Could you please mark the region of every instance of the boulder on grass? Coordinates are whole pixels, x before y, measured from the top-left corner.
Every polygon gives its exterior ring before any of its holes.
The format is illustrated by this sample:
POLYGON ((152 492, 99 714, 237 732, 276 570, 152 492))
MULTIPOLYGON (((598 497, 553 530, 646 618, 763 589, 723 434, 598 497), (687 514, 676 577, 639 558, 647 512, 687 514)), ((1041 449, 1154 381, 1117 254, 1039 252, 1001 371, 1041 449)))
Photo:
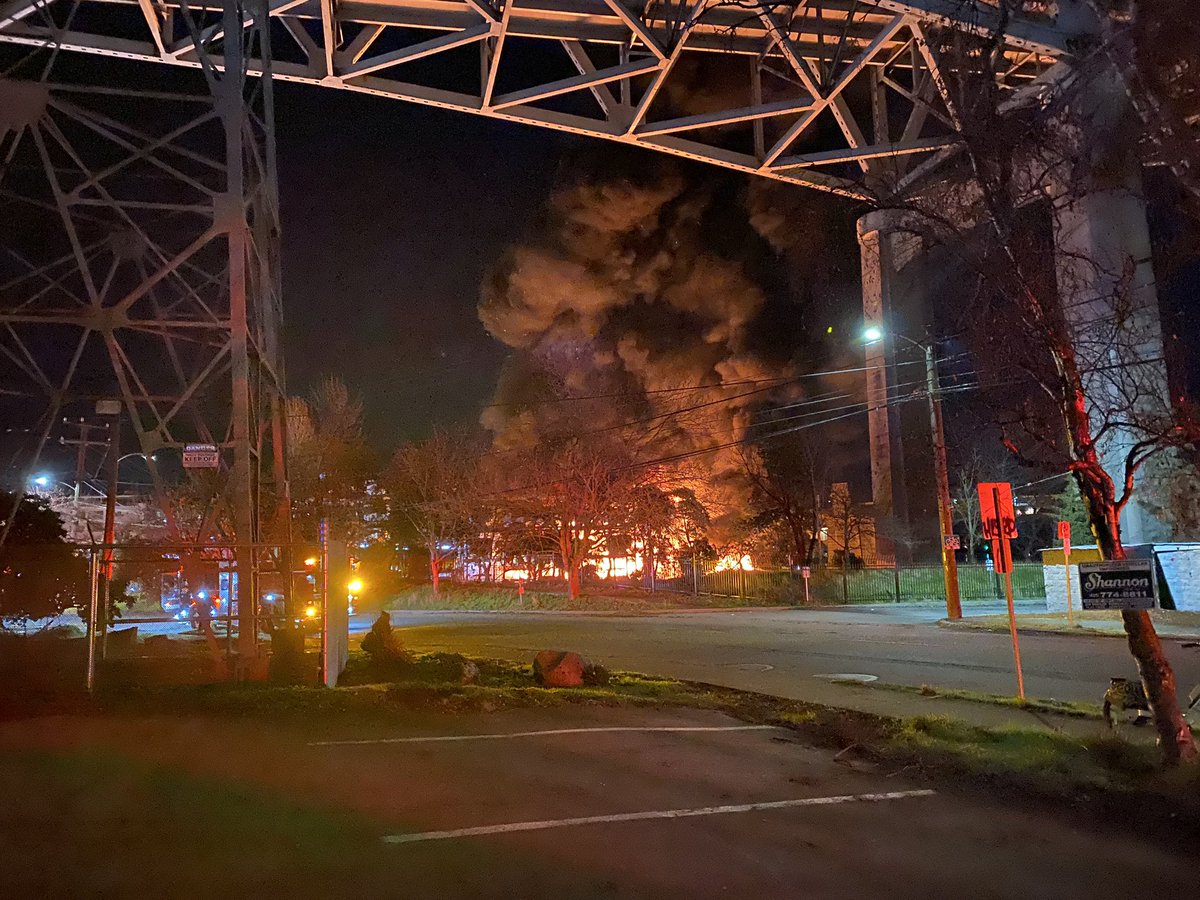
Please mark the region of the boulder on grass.
POLYGON ((137 647, 138 626, 132 626, 127 628, 115 629, 109 632, 107 636, 107 651, 110 655, 123 657, 132 655, 137 647))
POLYGON ((143 642, 143 649, 147 655, 157 655, 161 656, 170 654, 177 649, 177 644, 173 642, 170 636, 165 634, 153 634, 146 637, 143 642))
POLYGON ((549 687, 571 687, 580 686, 585 683, 585 674, 592 665, 577 653, 567 651, 545 650, 537 654, 533 663, 533 675, 538 684, 549 687))

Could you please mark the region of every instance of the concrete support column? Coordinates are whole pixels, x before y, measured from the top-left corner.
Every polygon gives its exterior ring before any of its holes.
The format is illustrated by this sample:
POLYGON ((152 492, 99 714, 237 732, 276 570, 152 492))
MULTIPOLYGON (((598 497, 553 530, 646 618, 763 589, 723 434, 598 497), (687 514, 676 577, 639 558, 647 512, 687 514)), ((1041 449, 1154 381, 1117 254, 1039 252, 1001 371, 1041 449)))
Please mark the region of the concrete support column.
MULTIPOLYGON (((1071 330, 1090 401, 1093 431, 1117 421, 1150 422, 1170 415, 1171 408, 1149 234, 1139 171, 1133 170, 1120 179, 1055 191, 1050 198, 1055 237, 1057 286, 1064 313, 1071 330)), ((1140 435, 1132 428, 1114 427, 1100 445, 1102 462, 1121 494, 1126 457, 1140 435)), ((1122 516, 1122 538, 1127 545, 1165 538, 1165 527, 1137 502, 1137 490, 1122 516)))
MULTIPOLYGON (((895 378, 895 341, 891 333, 892 305, 891 293, 895 275, 895 232, 901 225, 902 212, 882 210, 866 214, 856 223, 861 259, 864 322, 883 329, 885 339, 866 345, 866 369, 869 441, 873 504, 877 521, 889 518, 907 522, 907 498, 905 488, 903 453, 897 408, 890 402, 890 386, 895 378)), ((880 541, 880 554, 894 553, 893 543, 880 541)))

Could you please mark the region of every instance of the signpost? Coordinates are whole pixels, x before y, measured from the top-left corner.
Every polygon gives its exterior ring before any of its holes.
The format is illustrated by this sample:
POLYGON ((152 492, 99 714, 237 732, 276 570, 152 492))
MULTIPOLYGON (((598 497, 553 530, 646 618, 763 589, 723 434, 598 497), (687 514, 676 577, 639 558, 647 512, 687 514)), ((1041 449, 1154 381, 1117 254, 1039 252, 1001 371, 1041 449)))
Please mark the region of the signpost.
POLYGON ((811 574, 811 568, 806 565, 802 567, 802 576, 804 581, 805 595, 805 605, 808 606, 810 604, 809 581, 811 574))
POLYGON ((1057 526, 1057 535, 1061 539, 1063 548, 1068 626, 1074 626, 1072 593, 1070 571, 1071 533, 1071 525, 1069 521, 1058 521, 1057 526))
POLYGON ((182 457, 182 464, 185 469, 215 469, 219 467, 220 461, 220 452, 216 444, 208 443, 191 443, 184 446, 182 457))
POLYGON ((351 574, 348 551, 345 542, 325 540, 322 544, 322 595, 323 599, 322 664, 322 680, 326 687, 335 688, 348 660, 349 622, 349 598, 346 587, 351 574))
POLYGON ((996 571, 1004 575, 1007 606, 1019 697, 1024 700, 1025 695, 1018 635, 1016 626, 1012 582, 1012 554, 1009 542, 1017 535, 1011 483, 978 483, 978 491, 984 536, 991 540, 996 571))
POLYGON ((1153 559, 1127 559, 1110 561, 1083 563, 1079 565, 1081 603, 1083 610, 1147 610, 1157 607, 1157 581, 1153 559))

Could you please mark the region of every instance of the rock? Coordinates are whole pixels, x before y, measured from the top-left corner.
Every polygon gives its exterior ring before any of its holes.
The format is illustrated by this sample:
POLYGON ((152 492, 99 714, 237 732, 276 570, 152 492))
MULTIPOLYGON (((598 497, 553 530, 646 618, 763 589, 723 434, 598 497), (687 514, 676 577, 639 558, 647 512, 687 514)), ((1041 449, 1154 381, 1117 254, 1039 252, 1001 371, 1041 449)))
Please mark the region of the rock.
POLYGON ((147 654, 152 655, 166 655, 172 652, 176 648, 170 636, 163 634, 149 635, 144 639, 143 646, 147 654))
POLYGON ((132 626, 127 628, 111 630, 107 636, 107 652, 115 656, 130 656, 137 647, 138 626, 132 626))
POLYGON ((473 661, 469 659, 463 659, 461 666, 461 684, 474 684, 480 673, 478 665, 473 661))
POLYGON ((565 651, 545 650, 537 654, 533 663, 533 675, 538 684, 549 687, 573 687, 583 685, 585 673, 591 664, 577 653, 565 651))

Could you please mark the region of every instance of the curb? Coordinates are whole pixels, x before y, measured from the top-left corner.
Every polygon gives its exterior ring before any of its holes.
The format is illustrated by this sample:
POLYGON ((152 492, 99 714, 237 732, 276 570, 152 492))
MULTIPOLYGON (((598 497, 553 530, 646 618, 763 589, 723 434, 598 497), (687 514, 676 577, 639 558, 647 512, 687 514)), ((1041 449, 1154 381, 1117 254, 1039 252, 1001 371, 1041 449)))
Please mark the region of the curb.
MULTIPOLYGON (((1100 637, 1125 639, 1126 635, 1121 631, 1104 631, 1091 629, 1078 625, 1073 628, 1065 627, 1045 628, 1017 625, 1018 635, 1046 635, 1076 637, 1100 637)), ((954 631, 1008 634, 1010 629, 1006 625, 978 624, 942 619, 937 622, 938 627, 954 631)), ((1162 640, 1185 641, 1200 641, 1200 633, 1164 633, 1160 631, 1159 636, 1162 640)))

